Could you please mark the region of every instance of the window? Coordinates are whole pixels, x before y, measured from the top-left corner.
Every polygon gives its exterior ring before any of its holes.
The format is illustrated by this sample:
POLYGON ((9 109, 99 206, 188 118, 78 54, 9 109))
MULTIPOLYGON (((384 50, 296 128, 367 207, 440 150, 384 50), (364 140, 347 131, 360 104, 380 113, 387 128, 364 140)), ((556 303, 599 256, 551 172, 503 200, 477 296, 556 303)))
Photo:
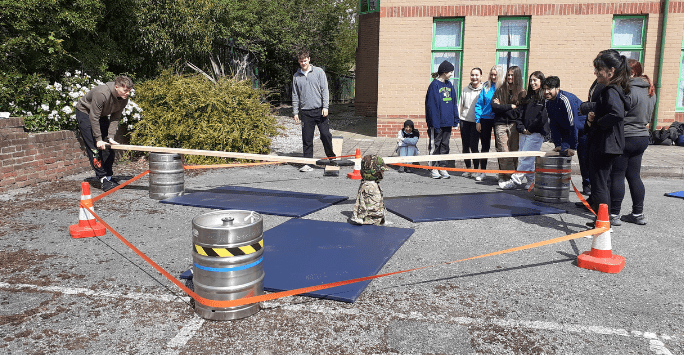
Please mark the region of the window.
POLYGON ((499 18, 498 27, 497 54, 496 63, 503 66, 504 74, 510 66, 517 66, 521 68, 523 79, 526 83, 527 73, 527 67, 529 51, 530 18, 526 17, 504 17, 499 18))
POLYGON ((681 50, 680 55, 680 71, 679 76, 676 106, 675 112, 684 112, 684 41, 683 41, 681 50))
POLYGON ((380 6, 380 0, 359 0, 359 13, 362 14, 375 12, 379 12, 380 6))
POLYGON ((625 55, 629 59, 635 59, 643 63, 645 42, 645 32, 647 20, 645 16, 615 16, 613 19, 613 26, 611 44, 611 48, 618 50, 621 55, 625 55))
POLYGON ((463 39, 463 18, 457 19, 435 19, 433 25, 432 58, 432 72, 437 72, 439 65, 445 60, 454 65, 454 76, 450 79, 456 90, 456 101, 460 94, 461 84, 463 39))

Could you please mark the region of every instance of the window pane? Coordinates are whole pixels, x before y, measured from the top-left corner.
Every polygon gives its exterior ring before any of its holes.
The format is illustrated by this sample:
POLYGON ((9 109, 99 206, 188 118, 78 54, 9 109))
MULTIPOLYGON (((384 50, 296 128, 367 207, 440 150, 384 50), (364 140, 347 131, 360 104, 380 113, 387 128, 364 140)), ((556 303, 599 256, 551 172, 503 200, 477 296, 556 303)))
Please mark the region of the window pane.
POLYGON ((644 19, 642 18, 616 18, 614 21, 613 47, 624 46, 643 46, 642 37, 644 19))
POLYGON ((377 11, 377 4, 378 0, 367 0, 368 2, 368 11, 377 11))
POLYGON ((461 29, 460 22, 454 21, 440 21, 435 23, 435 47, 439 48, 448 47, 461 47, 461 29))
POLYGON ((678 89, 677 102, 676 106, 679 107, 684 107, 684 54, 682 57, 680 68, 679 86, 678 89))
POLYGON ((520 51, 500 51, 496 54, 498 54, 497 64, 502 65, 505 74, 509 67, 513 66, 517 66, 521 68, 522 73, 524 78, 526 75, 526 70, 525 66, 526 60, 526 52, 520 51))
POLYGON ((640 62, 641 62, 641 51, 619 51, 620 54, 626 56, 628 60, 629 59, 634 59, 640 62))
POLYGON ((503 19, 500 22, 498 47, 517 46, 527 47, 527 31, 528 21, 524 19, 507 20, 503 19))
POLYGON ((460 58, 461 52, 433 52, 433 68, 432 72, 437 72, 440 64, 445 60, 451 63, 454 67, 454 74, 450 80, 455 87, 458 85, 461 72, 460 63, 461 62, 460 58))

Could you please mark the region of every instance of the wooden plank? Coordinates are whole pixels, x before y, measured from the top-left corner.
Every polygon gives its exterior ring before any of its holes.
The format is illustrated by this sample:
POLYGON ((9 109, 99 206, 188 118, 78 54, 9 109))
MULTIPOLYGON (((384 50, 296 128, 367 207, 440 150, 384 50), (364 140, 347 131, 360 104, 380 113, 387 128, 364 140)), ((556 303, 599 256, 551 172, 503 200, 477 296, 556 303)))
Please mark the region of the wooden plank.
MULTIPOLYGON (((343 137, 333 137, 332 139, 333 151, 337 157, 342 155, 343 137)), ((339 176, 340 166, 325 166, 324 173, 325 176, 339 176)))
POLYGON ((419 162, 432 161, 455 160, 474 159, 496 158, 515 157, 546 156, 547 152, 535 151, 518 151, 514 152, 497 152, 475 153, 461 153, 457 154, 435 155, 403 156, 387 157, 383 157, 385 164, 419 162))
POLYGON ((317 159, 309 158, 271 155, 231 152, 213 151, 192 149, 159 147, 143 146, 118 144, 118 145, 113 144, 108 146, 115 150, 127 150, 151 152, 162 153, 170 153, 190 155, 195 155, 219 157, 242 159, 264 161, 269 161, 287 163, 310 164, 316 165, 317 159))

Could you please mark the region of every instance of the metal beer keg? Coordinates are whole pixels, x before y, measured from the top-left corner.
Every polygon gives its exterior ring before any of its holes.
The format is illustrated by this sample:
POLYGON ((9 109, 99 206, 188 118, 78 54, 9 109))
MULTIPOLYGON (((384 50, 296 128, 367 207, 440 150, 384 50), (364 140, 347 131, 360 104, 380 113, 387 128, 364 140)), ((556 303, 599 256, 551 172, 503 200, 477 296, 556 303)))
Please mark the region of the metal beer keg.
MULTIPOLYGON (((263 256, 263 217, 256 212, 240 210, 226 210, 207 213, 195 217, 192 221, 193 247, 193 278, 194 290, 199 296, 212 300, 233 300, 245 297, 262 295, 264 275, 262 260, 263 256)), ((201 317, 212 320, 230 320, 243 318, 255 314, 260 308, 259 304, 222 308, 209 307, 195 301, 195 311, 201 317)))
POLYGON ((552 156, 550 157, 536 157, 535 164, 535 172, 534 199, 537 201, 553 203, 569 202, 569 190, 571 183, 571 157, 552 156))
POLYGON ((171 153, 150 153, 149 158, 149 196, 153 199, 159 200, 182 195, 184 191, 184 170, 182 161, 179 154, 171 153))

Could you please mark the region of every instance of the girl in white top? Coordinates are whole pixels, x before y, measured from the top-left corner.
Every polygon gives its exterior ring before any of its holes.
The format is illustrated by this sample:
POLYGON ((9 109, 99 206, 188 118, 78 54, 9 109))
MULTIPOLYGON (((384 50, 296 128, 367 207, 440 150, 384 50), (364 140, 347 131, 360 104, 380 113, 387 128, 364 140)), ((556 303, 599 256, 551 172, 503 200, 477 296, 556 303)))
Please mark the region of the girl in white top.
MULTIPOLYGON (((480 92, 483 87, 481 80, 483 70, 477 67, 471 70, 470 75, 470 84, 463 88, 458 104, 458 109, 460 117, 461 123, 460 127, 463 153, 478 153, 478 149, 480 138, 480 134, 477 130, 475 116, 475 108, 480 92)), ((473 159, 473 169, 479 169, 480 159, 473 159)), ((464 162, 467 169, 471 169, 471 160, 467 158, 464 162)), ((461 175, 467 177, 475 177, 476 173, 465 172, 461 175)))

